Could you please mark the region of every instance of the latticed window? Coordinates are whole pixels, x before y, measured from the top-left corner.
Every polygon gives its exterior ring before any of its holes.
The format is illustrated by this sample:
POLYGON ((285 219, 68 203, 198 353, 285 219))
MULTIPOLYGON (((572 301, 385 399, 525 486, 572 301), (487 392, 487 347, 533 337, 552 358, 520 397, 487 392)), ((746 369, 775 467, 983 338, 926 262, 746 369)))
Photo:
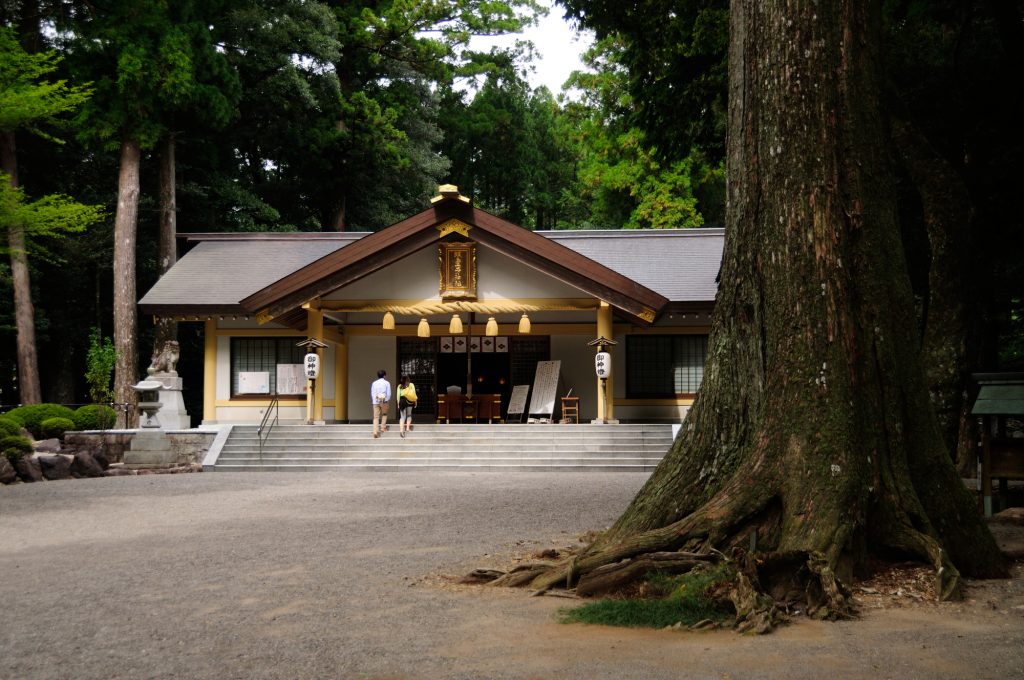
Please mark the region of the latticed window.
POLYGON ((532 385, 535 377, 538 362, 550 360, 550 336, 518 337, 514 336, 510 338, 511 361, 510 376, 512 385, 532 385))
POLYGON ((628 335, 626 339, 626 386, 627 398, 669 398, 693 395, 698 390, 703 378, 707 349, 707 335, 628 335))
POLYGON ((301 369, 283 369, 279 371, 278 366, 302 366, 306 352, 306 348, 297 346, 305 337, 254 338, 244 337, 232 337, 231 342, 231 396, 250 394, 305 394, 305 381, 300 379, 301 369), (278 384, 279 372, 282 377, 287 384, 278 384))
POLYGON ((394 376, 394 384, 396 388, 402 375, 409 375, 410 381, 416 389, 418 399, 413 411, 417 414, 434 414, 436 410, 436 398, 435 387, 437 367, 437 340, 433 338, 424 339, 411 337, 398 337, 398 375, 394 376))

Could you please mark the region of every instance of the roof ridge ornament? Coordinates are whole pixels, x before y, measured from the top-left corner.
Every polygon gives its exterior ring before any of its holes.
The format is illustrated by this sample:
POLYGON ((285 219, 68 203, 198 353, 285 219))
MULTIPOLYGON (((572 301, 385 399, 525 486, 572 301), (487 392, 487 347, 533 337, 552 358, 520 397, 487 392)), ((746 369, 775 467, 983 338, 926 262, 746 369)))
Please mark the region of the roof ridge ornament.
POLYGON ((434 204, 446 199, 454 199, 469 204, 470 200, 469 198, 461 195, 457 186, 452 184, 446 184, 438 186, 438 192, 439 194, 431 199, 431 203, 434 204))

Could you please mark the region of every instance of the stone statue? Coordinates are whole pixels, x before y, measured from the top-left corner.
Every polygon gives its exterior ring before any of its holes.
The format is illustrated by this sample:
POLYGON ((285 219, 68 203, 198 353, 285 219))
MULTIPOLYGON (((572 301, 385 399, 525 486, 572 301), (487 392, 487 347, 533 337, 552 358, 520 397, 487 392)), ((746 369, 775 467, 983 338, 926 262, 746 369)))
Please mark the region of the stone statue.
POLYGON ((170 340, 164 342, 161 348, 152 354, 151 364, 147 370, 148 375, 164 375, 177 376, 176 367, 180 354, 179 345, 177 341, 170 340))

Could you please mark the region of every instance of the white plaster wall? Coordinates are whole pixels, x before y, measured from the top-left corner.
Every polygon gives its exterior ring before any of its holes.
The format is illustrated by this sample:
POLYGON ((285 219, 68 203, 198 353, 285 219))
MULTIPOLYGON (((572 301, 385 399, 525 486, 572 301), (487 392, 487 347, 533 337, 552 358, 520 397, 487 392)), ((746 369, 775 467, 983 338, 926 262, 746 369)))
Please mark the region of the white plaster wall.
MULTIPOLYGON (((349 340, 349 354, 348 399, 349 419, 355 421, 370 421, 372 417, 372 409, 370 401, 370 385, 376 378, 377 371, 382 368, 387 371, 387 376, 394 389, 396 379, 397 339, 392 337, 352 336, 349 340)), ((392 403, 389 415, 394 416, 396 406, 392 403)))
MULTIPOLYGON (((260 424, 265 412, 265 406, 243 406, 221 406, 216 408, 217 424, 260 424)), ((279 411, 279 418, 284 421, 306 421, 306 406, 280 406, 279 411)))
MULTIPOLYGON (((438 255, 435 243, 394 264, 325 296, 325 300, 422 299, 438 299, 438 255)), ((589 297, 581 290, 552 278, 534 269, 478 244, 477 250, 478 300, 520 298, 568 298, 589 297)))

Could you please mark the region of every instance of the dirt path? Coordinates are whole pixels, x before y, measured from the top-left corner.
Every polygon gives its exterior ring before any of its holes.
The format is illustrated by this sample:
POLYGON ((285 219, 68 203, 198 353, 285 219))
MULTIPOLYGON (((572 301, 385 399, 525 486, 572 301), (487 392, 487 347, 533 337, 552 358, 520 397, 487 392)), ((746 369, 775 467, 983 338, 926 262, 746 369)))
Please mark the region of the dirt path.
MULTIPOLYGON (((1024 576, 1018 566, 1016 580, 973 585, 968 602, 948 605, 908 602, 908 607, 866 608, 862 620, 833 624, 802 621, 768 636, 753 639, 722 631, 698 634, 557 625, 554 615, 569 601, 504 590, 451 586, 437 574, 459 575, 488 557, 571 543, 585 530, 602 528, 615 518, 645 479, 636 474, 410 474, 310 475, 210 474, 114 478, 15 486, 0 491, 0 678, 367 678, 609 678, 1024 678, 1024 576)), ((884 604, 886 593, 870 594, 884 604)))

